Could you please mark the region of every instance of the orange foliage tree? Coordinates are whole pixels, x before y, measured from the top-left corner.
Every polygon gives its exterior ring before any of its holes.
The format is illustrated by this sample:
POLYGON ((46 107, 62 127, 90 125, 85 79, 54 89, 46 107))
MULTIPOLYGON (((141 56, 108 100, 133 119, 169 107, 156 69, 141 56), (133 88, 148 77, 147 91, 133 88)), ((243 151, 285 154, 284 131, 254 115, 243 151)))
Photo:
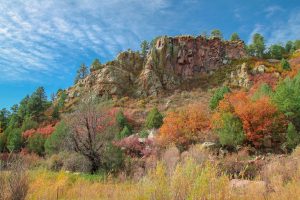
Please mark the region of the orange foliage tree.
POLYGON ((271 103, 269 98, 265 96, 255 101, 248 96, 246 92, 240 91, 226 95, 224 99, 220 103, 219 108, 219 112, 230 112, 232 113, 241 119, 244 131, 246 135, 246 139, 250 142, 256 147, 259 147, 263 145, 272 142, 268 146, 283 141, 284 133, 286 129, 287 124, 284 115, 278 112, 277 108, 271 103))
POLYGON ((173 111, 167 114, 168 115, 164 118, 164 122, 162 126, 159 131, 158 143, 163 146, 166 146, 172 143, 176 145, 184 148, 188 145, 197 141, 200 141, 207 137, 210 129, 209 113, 207 108, 200 104, 194 104, 186 107, 177 111, 173 111))

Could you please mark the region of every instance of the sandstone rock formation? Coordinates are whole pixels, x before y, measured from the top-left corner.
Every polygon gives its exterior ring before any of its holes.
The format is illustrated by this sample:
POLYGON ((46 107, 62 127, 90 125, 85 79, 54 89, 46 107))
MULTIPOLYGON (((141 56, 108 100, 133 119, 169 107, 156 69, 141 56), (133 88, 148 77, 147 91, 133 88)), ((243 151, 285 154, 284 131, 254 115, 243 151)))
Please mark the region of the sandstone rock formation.
POLYGON ((115 60, 104 64, 102 69, 93 72, 86 78, 80 81, 74 86, 67 91, 70 97, 75 97, 89 91, 99 95, 107 94, 114 95, 143 96, 152 95, 158 95, 160 92, 173 90, 179 88, 181 84, 194 79, 199 79, 202 74, 209 73, 224 66, 234 59, 239 59, 246 56, 246 52, 242 41, 223 41, 217 38, 209 39, 202 37, 183 36, 171 37, 164 36, 157 39, 154 46, 149 51, 147 56, 144 59, 138 52, 128 51, 120 53, 115 60))

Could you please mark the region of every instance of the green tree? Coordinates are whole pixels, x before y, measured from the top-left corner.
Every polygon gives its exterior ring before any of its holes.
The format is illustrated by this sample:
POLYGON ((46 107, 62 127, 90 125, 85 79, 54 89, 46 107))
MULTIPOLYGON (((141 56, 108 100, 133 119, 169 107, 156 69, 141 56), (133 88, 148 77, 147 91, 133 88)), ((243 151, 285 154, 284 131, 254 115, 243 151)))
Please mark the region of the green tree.
POLYGON ((294 40, 294 46, 295 50, 296 50, 300 49, 300 40, 296 40, 295 42, 294 40))
POLYGON ((69 132, 69 128, 66 125, 64 121, 61 121, 60 123, 56 125, 55 130, 50 136, 46 139, 44 147, 45 147, 45 152, 48 154, 52 154, 57 153, 61 151, 65 148, 64 145, 66 142, 66 136, 67 136, 69 132))
POLYGON ((7 147, 10 152, 17 152, 21 149, 23 142, 22 134, 21 129, 13 129, 13 131, 12 129, 8 135, 7 140, 7 147))
POLYGON ((269 48, 269 54, 271 58, 278 59, 282 59, 283 55, 285 52, 285 48, 278 44, 273 44, 275 45, 271 45, 269 48))
POLYGON ((100 61, 99 59, 95 59, 92 63, 90 67, 90 70, 91 72, 96 71, 103 68, 103 66, 100 61))
POLYGON ((279 83, 276 88, 272 96, 272 101, 277 105, 278 109, 282 112, 288 117, 290 121, 292 121, 298 131, 300 131, 300 73, 298 73, 298 75, 294 78, 293 79, 289 78, 289 77, 279 83))
POLYGON ((30 118, 31 117, 27 117, 22 124, 21 131, 23 132, 27 130, 34 129, 38 127, 38 123, 30 118))
POLYGON ((300 144, 300 133, 298 133, 295 127, 292 123, 289 123, 288 126, 286 137, 286 144, 287 148, 291 150, 295 148, 296 147, 300 144))
POLYGON ((163 123, 163 117, 161 113, 159 112, 157 108, 153 108, 148 114, 146 119, 145 126, 149 129, 156 128, 156 129, 160 128, 163 123))
POLYGON ((0 110, 0 132, 3 132, 7 127, 8 126, 10 113, 7 109, 4 108, 0 110))
POLYGON ((281 63, 281 68, 284 70, 291 70, 290 65, 288 61, 286 59, 282 58, 281 63))
POLYGON ((28 141, 27 147, 29 151, 37 154, 41 156, 44 155, 45 149, 44 150, 45 139, 46 141, 45 137, 38 133, 37 133, 32 136, 28 138, 27 143, 28 141))
POLYGON ((142 58, 146 58, 148 52, 150 47, 150 44, 145 40, 143 41, 142 42, 140 46, 141 48, 141 55, 144 57, 142 58))
POLYGON ((28 104, 30 97, 29 95, 26 95, 25 98, 22 99, 19 106, 18 111, 18 115, 21 120, 21 121, 25 120, 26 117, 29 117, 30 113, 29 112, 28 104))
POLYGON ((243 131, 243 128, 242 123, 239 119, 239 118, 230 113, 223 113, 222 116, 222 126, 216 130, 219 136, 219 140, 222 146, 235 147, 238 145, 244 144, 243 143, 245 139, 245 135, 243 131))
POLYGON ((43 119, 45 110, 49 107, 49 102, 47 101, 47 97, 45 93, 45 91, 43 87, 38 87, 35 92, 31 95, 29 100, 28 101, 28 110, 29 114, 32 118, 34 120, 38 122, 39 122, 43 119))
POLYGON ((239 35, 237 33, 233 33, 230 38, 230 41, 239 41, 240 39, 239 35))
POLYGON ((4 133, 0 133, 0 154, 2 151, 3 153, 6 147, 6 137, 4 133))
POLYGON ((86 65, 85 64, 81 64, 78 70, 77 71, 74 83, 76 83, 74 84, 78 83, 78 81, 87 77, 88 75, 88 69, 86 65))
POLYGON ((294 43, 292 41, 288 41, 285 46, 285 51, 289 53, 291 53, 295 50, 294 43))
POLYGON ((63 109, 65 105, 65 102, 67 98, 67 95, 65 91, 64 90, 62 91, 61 92, 59 96, 58 105, 57 105, 59 110, 63 109))
POLYGON ((59 107, 58 106, 54 106, 53 109, 51 116, 53 119, 59 119, 60 118, 59 107))
POLYGON ((230 92, 230 90, 227 86, 223 86, 223 87, 217 89, 214 93, 210 101, 209 105, 210 109, 214 110, 215 109, 218 107, 219 102, 223 99, 225 94, 230 92))
POLYGON ((252 38, 252 44, 249 45, 248 50, 250 55, 258 57, 263 57, 265 49, 265 44, 264 37, 258 33, 255 33, 252 38))
POLYGON ((209 37, 213 38, 217 38, 222 39, 223 37, 221 31, 217 29, 215 29, 211 31, 211 36, 209 37))

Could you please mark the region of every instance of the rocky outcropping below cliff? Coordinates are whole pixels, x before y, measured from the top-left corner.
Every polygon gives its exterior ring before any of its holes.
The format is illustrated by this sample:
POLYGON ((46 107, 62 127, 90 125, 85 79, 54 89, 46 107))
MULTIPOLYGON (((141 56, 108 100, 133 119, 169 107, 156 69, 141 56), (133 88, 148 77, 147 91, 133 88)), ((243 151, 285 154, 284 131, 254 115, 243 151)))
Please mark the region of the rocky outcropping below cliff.
POLYGON ((233 60, 247 57, 243 41, 223 41, 217 38, 209 39, 202 37, 183 36, 171 37, 164 36, 157 39, 145 58, 138 52, 128 51, 120 53, 115 60, 104 64, 102 68, 93 72, 86 78, 80 81, 75 85, 67 90, 68 97, 73 98, 87 92, 92 92, 98 95, 108 94, 113 95, 141 96, 158 95, 166 91, 171 91, 177 89, 186 82, 201 78, 202 75, 209 74, 218 69, 224 67, 233 60))

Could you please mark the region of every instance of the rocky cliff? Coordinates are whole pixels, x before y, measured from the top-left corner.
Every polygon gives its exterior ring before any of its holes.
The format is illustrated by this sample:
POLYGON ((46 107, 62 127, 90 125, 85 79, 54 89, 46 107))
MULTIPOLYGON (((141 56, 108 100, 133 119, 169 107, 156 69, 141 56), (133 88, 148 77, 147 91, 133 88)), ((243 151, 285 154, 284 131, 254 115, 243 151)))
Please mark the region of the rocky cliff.
POLYGON ((108 94, 113 95, 143 96, 152 95, 157 95, 165 91, 171 91, 178 88, 186 82, 201 78, 201 75, 213 73, 217 69, 224 67, 233 60, 242 58, 246 56, 246 52, 242 41, 223 41, 217 38, 209 39, 202 37, 183 36, 173 37, 164 36, 157 39, 145 58, 141 56, 138 52, 128 51, 120 53, 115 60, 104 64, 102 68, 93 72, 86 78, 80 81, 75 85, 67 90, 67 92, 70 98, 76 97, 83 93, 90 91, 98 95, 108 94))

